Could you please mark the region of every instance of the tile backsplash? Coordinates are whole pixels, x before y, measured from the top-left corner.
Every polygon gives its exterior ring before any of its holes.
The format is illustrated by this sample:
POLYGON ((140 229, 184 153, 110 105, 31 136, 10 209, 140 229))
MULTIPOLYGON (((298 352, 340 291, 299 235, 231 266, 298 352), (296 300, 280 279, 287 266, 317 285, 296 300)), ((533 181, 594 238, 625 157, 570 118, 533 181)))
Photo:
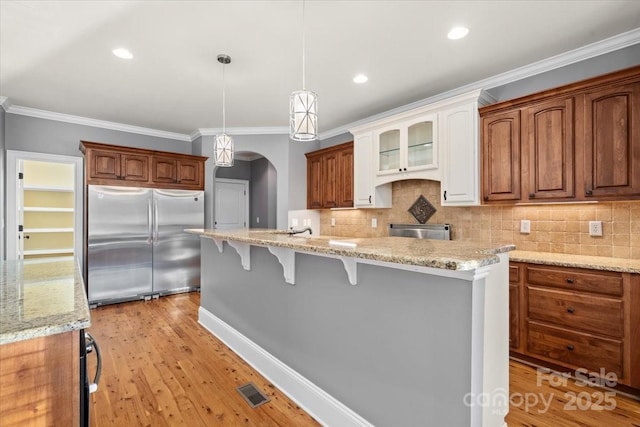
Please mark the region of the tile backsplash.
POLYGON ((604 202, 589 204, 556 204, 525 206, 440 207, 440 183, 435 181, 408 180, 393 183, 393 208, 387 209, 322 210, 320 216, 320 234, 354 237, 370 237, 387 236, 389 223, 418 223, 408 210, 419 196, 423 195, 437 210, 427 223, 452 223, 452 240, 489 242, 493 244, 514 243, 519 250, 524 250, 624 258, 640 259, 640 201, 616 202, 604 202), (588 232, 589 221, 602 221, 603 237, 591 237, 588 232), (531 232, 527 234, 520 234, 520 220, 530 220, 531 232), (377 227, 372 229, 372 219, 376 219, 377 227), (330 226, 332 217, 336 226, 330 226))

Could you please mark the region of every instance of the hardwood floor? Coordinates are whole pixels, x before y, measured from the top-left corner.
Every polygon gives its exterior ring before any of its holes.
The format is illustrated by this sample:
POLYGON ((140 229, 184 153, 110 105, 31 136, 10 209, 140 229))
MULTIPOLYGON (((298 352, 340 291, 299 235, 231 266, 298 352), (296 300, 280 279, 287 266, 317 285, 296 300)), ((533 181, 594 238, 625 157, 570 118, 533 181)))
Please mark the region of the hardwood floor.
MULTIPOLYGON (((91 395, 91 426, 192 426, 315 426, 319 424, 223 344, 197 323, 199 293, 176 295, 146 302, 133 302, 96 308, 92 313, 92 325, 89 331, 97 340, 103 352, 103 372, 98 391, 91 395), (270 402, 252 410, 235 389, 250 381, 270 397, 270 402)), ((512 361, 510 365, 510 412, 507 418, 508 426, 546 427, 640 427, 640 402, 622 395, 606 396, 603 389, 582 387, 569 380, 564 383, 550 374, 539 377, 535 368, 512 361)), ((90 356, 90 372, 95 372, 94 357, 90 356)))
MULTIPOLYGON (((170 296, 146 302, 141 301, 101 307, 92 311, 92 325, 88 330, 96 339, 102 351, 103 359, 102 377, 97 392, 91 395, 90 426, 190 426, 318 426, 319 424, 223 344, 197 323, 197 312, 199 305, 199 292, 170 296), (235 388, 251 381, 272 400, 252 410, 235 388)), ((94 356, 90 355, 90 373, 95 372, 94 356)))

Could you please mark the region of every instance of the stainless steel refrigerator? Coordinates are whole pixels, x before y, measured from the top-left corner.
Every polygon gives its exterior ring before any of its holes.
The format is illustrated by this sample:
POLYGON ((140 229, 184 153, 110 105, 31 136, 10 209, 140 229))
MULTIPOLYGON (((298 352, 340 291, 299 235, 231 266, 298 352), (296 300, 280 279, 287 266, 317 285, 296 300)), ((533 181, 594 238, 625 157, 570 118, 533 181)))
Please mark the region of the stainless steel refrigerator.
POLYGON ((200 191, 174 190, 88 185, 88 234, 87 275, 88 297, 90 305, 97 305, 192 290, 200 287, 200 237, 183 232, 187 228, 204 228, 204 193, 200 191))

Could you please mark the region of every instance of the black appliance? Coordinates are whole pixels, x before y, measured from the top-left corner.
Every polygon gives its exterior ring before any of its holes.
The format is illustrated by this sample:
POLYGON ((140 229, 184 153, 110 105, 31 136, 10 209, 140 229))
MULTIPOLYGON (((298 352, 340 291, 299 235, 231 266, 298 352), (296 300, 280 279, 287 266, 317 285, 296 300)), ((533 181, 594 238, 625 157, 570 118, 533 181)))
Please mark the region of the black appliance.
POLYGON ((80 419, 80 427, 89 427, 90 403, 89 395, 97 390, 98 383, 100 378, 102 361, 100 351, 97 343, 93 337, 87 332, 80 330, 80 419), (92 382, 90 383, 87 362, 87 358, 89 353, 95 353, 97 358, 96 372, 92 382))

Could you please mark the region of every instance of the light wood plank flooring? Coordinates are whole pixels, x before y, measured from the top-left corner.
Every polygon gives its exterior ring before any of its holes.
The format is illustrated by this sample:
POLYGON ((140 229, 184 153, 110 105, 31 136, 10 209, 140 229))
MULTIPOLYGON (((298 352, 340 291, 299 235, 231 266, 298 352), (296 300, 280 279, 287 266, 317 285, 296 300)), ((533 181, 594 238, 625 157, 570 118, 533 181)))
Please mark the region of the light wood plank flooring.
MULTIPOLYGON (((192 426, 315 426, 319 424, 223 344, 197 323, 198 292, 165 297, 147 302, 133 302, 96 308, 92 313, 92 325, 89 331, 98 341, 103 352, 103 374, 98 391, 92 395, 91 426, 192 426), (236 391, 236 387, 251 381, 271 398, 270 402, 253 410, 236 391)), ((548 380, 537 386, 536 369, 516 362, 510 362, 510 380, 511 406, 507 419, 509 426, 546 427, 640 427, 640 402, 621 395, 614 395, 615 409, 605 410, 606 403, 594 404, 603 389, 579 387, 570 379, 566 385, 552 386, 548 380), (585 392, 589 393, 592 404, 588 404, 585 392), (529 400, 529 406, 519 396, 529 400), (547 409, 544 402, 551 401, 547 409)), ((90 372, 94 372, 94 357, 90 356, 90 372)))

